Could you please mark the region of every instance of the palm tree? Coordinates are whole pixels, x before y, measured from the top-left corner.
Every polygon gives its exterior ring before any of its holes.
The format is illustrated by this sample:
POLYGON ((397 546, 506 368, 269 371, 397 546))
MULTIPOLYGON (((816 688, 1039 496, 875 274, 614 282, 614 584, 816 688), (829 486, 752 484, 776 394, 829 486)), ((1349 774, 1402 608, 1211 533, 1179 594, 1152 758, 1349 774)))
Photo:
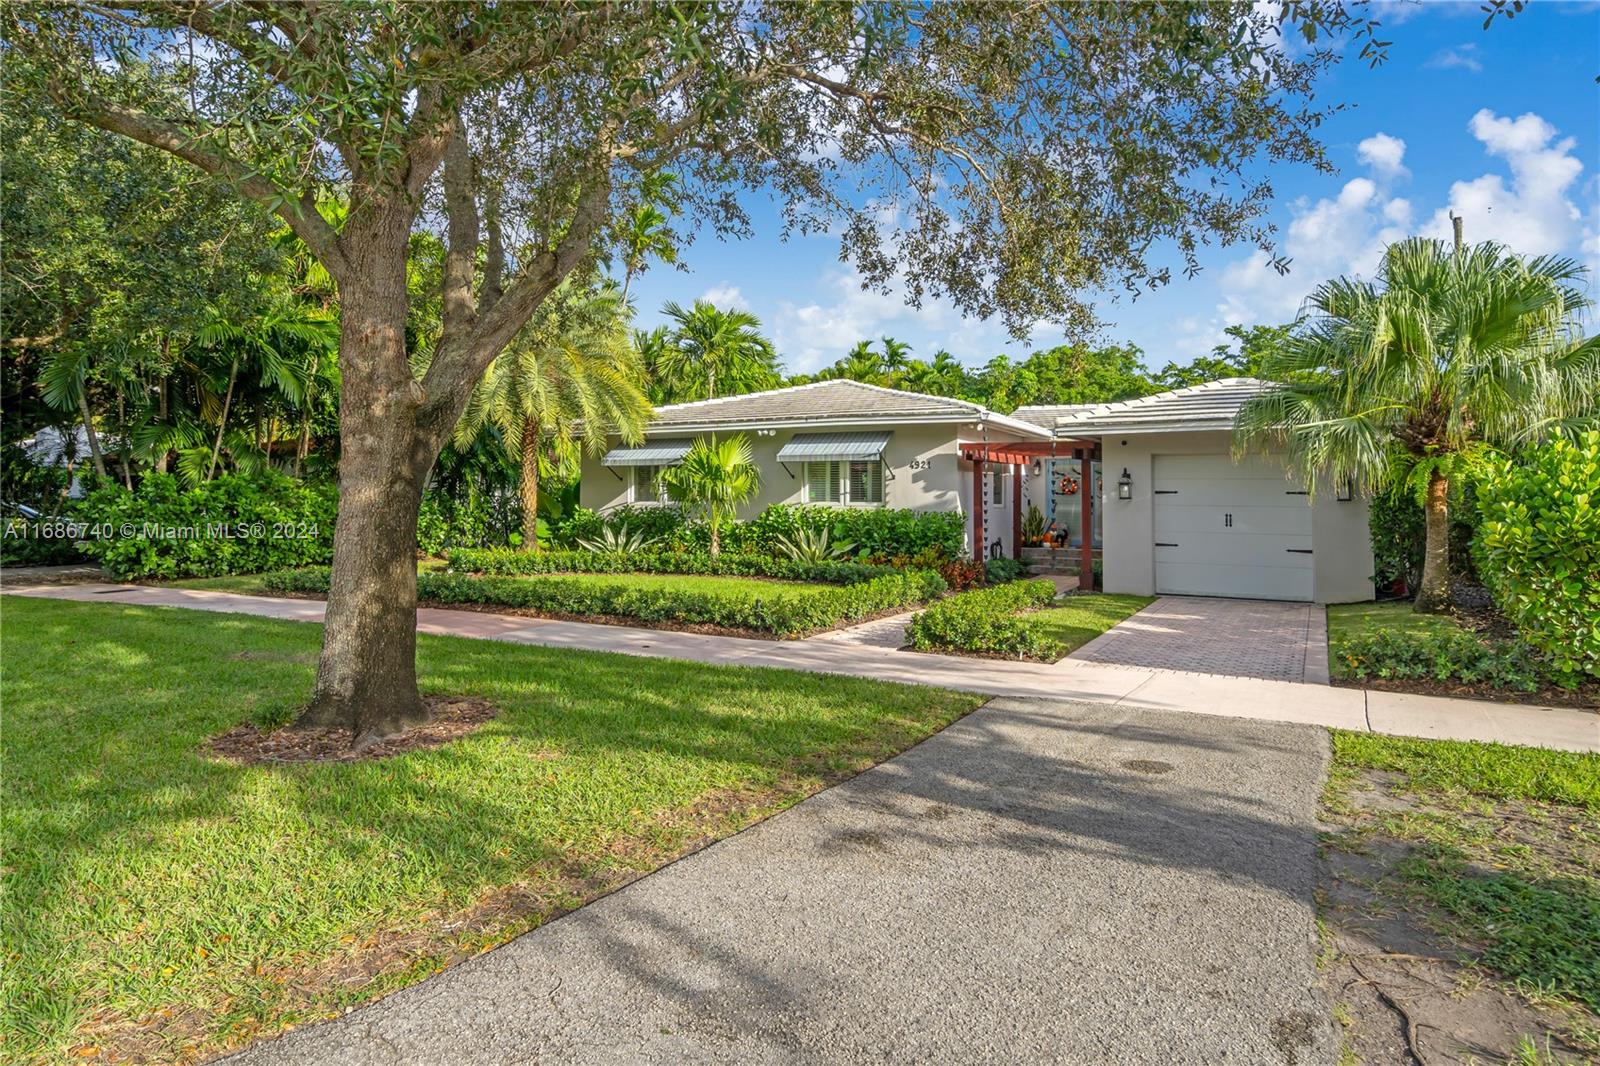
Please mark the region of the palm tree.
POLYGON ((751 392, 776 387, 781 381, 778 357, 772 343, 759 332, 760 322, 753 314, 739 310, 721 311, 706 300, 696 300, 690 310, 669 301, 662 310, 672 324, 669 340, 650 367, 659 403, 676 403, 751 392))
POLYGON ((1292 467, 1316 490, 1319 479, 1357 479, 1377 491, 1404 486, 1418 493, 1425 510, 1425 562, 1414 610, 1430 614, 1450 610, 1447 494, 1452 479, 1462 475, 1485 449, 1534 440, 1592 405, 1600 382, 1600 343, 1580 339, 1579 316, 1589 302, 1578 287, 1585 271, 1569 258, 1524 259, 1491 242, 1452 251, 1444 242, 1413 238, 1388 247, 1375 283, 1341 277, 1320 286, 1309 299, 1310 318, 1298 332, 1264 359, 1262 375, 1283 385, 1246 403, 1237 420, 1236 447, 1241 451, 1258 442, 1285 447, 1292 467))
POLYGON ((621 240, 624 276, 621 294, 626 301, 633 278, 643 270, 648 260, 652 256, 669 265, 677 263, 677 248, 670 226, 679 209, 678 176, 673 172, 655 171, 646 175, 641 184, 638 202, 628 214, 621 240))
POLYGON ((663 470, 661 480, 671 498, 691 513, 703 513, 709 526, 710 538, 710 553, 714 556, 720 552, 720 529, 723 522, 734 517, 738 506, 754 497, 759 491, 761 483, 760 471, 754 461, 751 443, 747 436, 738 434, 719 440, 712 438, 698 438, 678 466, 663 470))
POLYGON ((507 451, 519 464, 524 550, 536 550, 540 465, 559 459, 560 452, 580 444, 595 453, 604 449, 608 434, 616 434, 629 444, 641 440, 652 411, 643 389, 645 372, 628 332, 629 311, 614 282, 590 283, 571 279, 562 285, 489 368, 475 389, 452 437, 457 448, 465 448, 490 427, 500 430, 507 451))
POLYGON ((882 365, 891 384, 898 380, 909 365, 911 359, 912 345, 886 335, 881 338, 883 350, 882 365))

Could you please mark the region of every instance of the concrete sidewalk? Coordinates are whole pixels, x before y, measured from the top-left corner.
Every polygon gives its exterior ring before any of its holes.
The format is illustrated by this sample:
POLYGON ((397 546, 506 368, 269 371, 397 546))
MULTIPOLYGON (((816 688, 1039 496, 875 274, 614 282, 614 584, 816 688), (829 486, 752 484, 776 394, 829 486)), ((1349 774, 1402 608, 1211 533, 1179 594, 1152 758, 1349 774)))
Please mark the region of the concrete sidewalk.
POLYGON ((345 1016, 259 1043, 227 1061, 235 1066, 528 1063, 655 1063, 1114 1062, 1121 1066, 1333 1066, 1340 1041, 1327 1004, 1315 990, 1316 809, 1329 746, 1318 729, 1059 702, 996 700, 894 759, 494 950, 345 1016))
MULTIPOLYGON (((1400 694, 1321 685, 1089 662, 1073 658, 1045 664, 935 655, 888 649, 875 631, 859 642, 834 633, 797 641, 761 640, 451 610, 419 609, 418 632, 732 665, 767 666, 932 685, 993 695, 1092 701, 1134 710, 1190 712, 1228 717, 1308 724, 1430 738, 1493 741, 1579 751, 1600 751, 1600 715, 1579 710, 1400 694)), ((320 601, 251 596, 212 591, 132 585, 81 584, 3 589, 8 594, 96 602, 179 607, 302 621, 320 621, 324 607, 320 601)))

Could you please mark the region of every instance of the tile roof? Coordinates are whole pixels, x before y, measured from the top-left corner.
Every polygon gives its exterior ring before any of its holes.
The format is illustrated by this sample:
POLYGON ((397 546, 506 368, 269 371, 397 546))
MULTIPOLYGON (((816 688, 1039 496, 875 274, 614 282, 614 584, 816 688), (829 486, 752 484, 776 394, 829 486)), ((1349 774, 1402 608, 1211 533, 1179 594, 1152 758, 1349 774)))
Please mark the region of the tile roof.
POLYGON ((1047 429, 1053 429, 1058 418, 1093 410, 1102 405, 1094 404, 1080 404, 1076 405, 1028 405, 1016 408, 1012 413, 1012 417, 1023 420, 1047 429))
POLYGON ((657 407, 650 433, 718 426, 837 423, 958 422, 987 418, 992 423, 1035 435, 1040 427, 991 412, 980 405, 966 401, 892 389, 846 379, 836 379, 760 392, 657 407))
POLYGON ((1065 436, 1080 433, 1096 435, 1112 432, 1164 432, 1188 430, 1232 429, 1236 415, 1247 400, 1274 387, 1270 382, 1241 377, 1224 379, 1132 400, 1100 405, 1065 414, 1055 424, 1058 433, 1065 436))

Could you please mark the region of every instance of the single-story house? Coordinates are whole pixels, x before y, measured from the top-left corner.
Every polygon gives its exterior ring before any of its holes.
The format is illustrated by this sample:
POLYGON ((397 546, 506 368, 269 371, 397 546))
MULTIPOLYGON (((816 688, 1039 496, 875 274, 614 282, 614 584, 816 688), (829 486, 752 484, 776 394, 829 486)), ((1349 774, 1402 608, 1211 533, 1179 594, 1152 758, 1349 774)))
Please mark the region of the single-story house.
POLYGON ((658 408, 643 442, 633 447, 614 440, 604 455, 584 457, 580 491, 581 504, 599 511, 665 502, 658 472, 680 460, 698 436, 742 432, 750 438, 763 478, 760 494, 740 511, 747 518, 775 502, 956 511, 968 516, 968 547, 976 558, 1020 555, 1022 519, 1029 505, 1040 508, 1055 551, 1073 560, 1087 580, 1092 558, 1101 559, 1105 590, 1349 603, 1374 597, 1366 499, 1353 491, 1325 492, 1313 499, 1270 455, 1235 462, 1230 453, 1233 419, 1247 398, 1270 386, 1252 379, 1233 378, 1120 403, 1063 407, 1024 407, 1007 416, 969 402, 838 380, 658 408))

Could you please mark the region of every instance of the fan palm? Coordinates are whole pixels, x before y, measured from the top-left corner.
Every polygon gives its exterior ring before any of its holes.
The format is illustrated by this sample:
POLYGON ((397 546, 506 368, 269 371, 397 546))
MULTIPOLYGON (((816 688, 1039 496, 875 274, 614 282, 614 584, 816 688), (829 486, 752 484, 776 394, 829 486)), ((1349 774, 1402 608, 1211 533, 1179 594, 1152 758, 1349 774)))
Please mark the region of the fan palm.
POLYGON ((703 438, 696 440, 679 465, 663 471, 661 480, 671 498, 690 513, 703 515, 709 527, 711 555, 717 555, 720 550, 720 528, 724 522, 734 517, 738 506, 755 497, 761 486, 760 471, 753 459, 752 444, 747 436, 739 434, 721 439, 703 438))
POLYGON ((1388 247, 1375 283, 1341 277, 1320 286, 1309 299, 1310 318, 1286 344, 1265 356, 1262 376, 1284 384, 1247 402, 1237 420, 1236 447, 1241 451, 1261 442, 1284 448, 1292 467, 1315 490, 1320 479, 1356 479, 1377 491, 1407 486, 1417 492, 1426 511, 1425 560, 1415 610, 1426 613, 1450 609, 1447 495, 1451 484, 1485 448, 1511 446, 1535 439, 1592 406, 1600 378, 1600 344, 1579 338, 1579 316, 1588 303, 1579 288, 1583 271, 1573 260, 1549 257, 1524 259, 1491 242, 1453 251, 1441 241, 1409 239, 1388 247))
POLYGON ((651 366, 654 398, 659 403, 676 403, 751 392, 776 387, 781 381, 777 354, 771 342, 760 333, 760 320, 748 312, 737 310, 722 311, 706 300, 696 300, 690 309, 669 301, 662 310, 673 325, 667 342, 651 366))
POLYGON ((463 449, 491 427, 501 432, 506 449, 519 464, 525 550, 537 549, 540 463, 555 460, 562 451, 581 446, 598 453, 611 433, 632 444, 640 440, 652 410, 643 390, 644 370, 629 335, 627 307, 614 283, 586 284, 571 280, 559 288, 489 368, 477 386, 453 434, 454 443, 463 449))

